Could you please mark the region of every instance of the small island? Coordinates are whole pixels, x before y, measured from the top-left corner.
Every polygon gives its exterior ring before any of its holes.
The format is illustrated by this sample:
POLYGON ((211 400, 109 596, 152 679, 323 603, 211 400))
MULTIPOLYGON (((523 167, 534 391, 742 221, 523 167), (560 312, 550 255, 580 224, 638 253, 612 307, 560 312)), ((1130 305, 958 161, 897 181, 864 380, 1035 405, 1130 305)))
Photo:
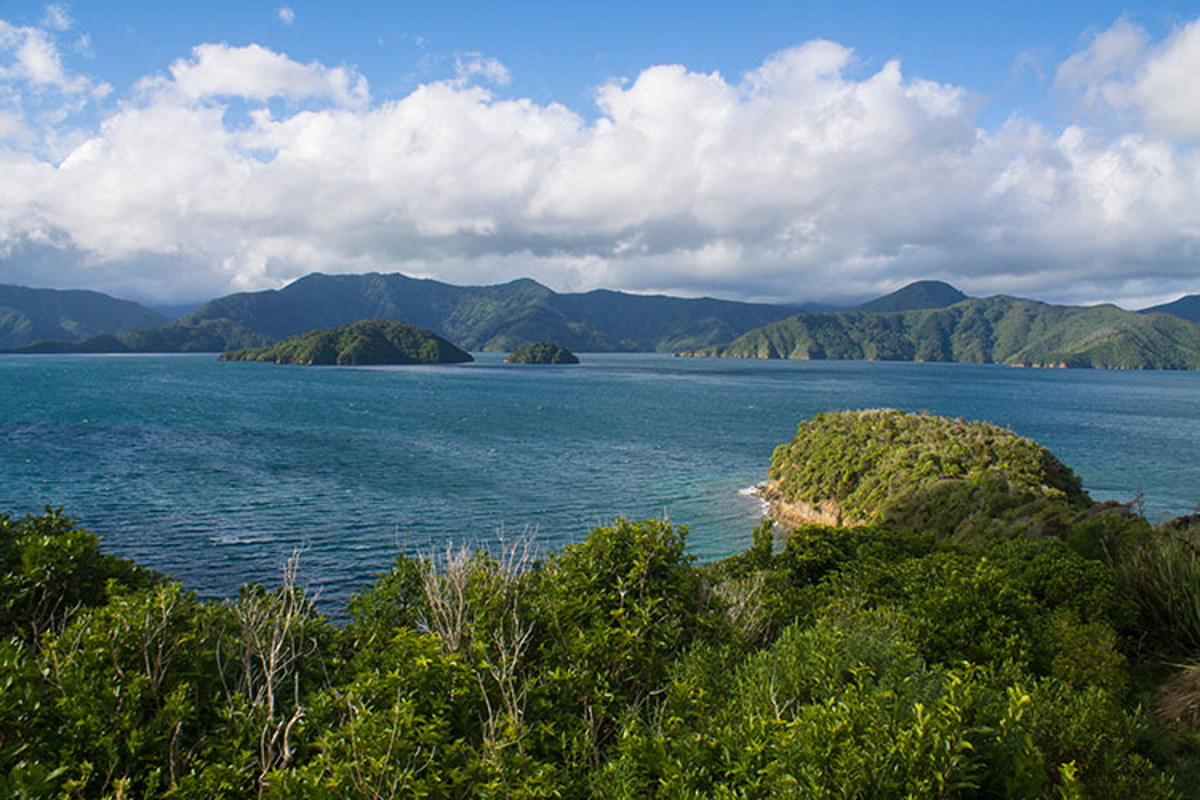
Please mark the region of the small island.
POLYGON ((568 364, 580 364, 578 357, 564 347, 555 343, 545 342, 535 342, 516 349, 505 359, 505 363, 516 364, 536 364, 545 365, 568 364))
POLYGON ((768 481, 757 494, 769 504, 771 517, 785 529, 813 523, 838 526, 859 526, 883 522, 955 536, 1003 528, 996 521, 1012 517, 1014 531, 1036 518, 1048 526, 1054 517, 1070 518, 1090 504, 1077 475, 1045 448, 1006 429, 988 423, 906 413, 891 408, 820 414, 799 424, 795 439, 776 448, 767 473, 768 481))
POLYGON ((393 365, 462 363, 474 361, 471 355, 432 332, 406 323, 375 320, 365 320, 331 329, 313 331, 289 337, 267 346, 228 351, 220 356, 221 361, 255 361, 302 365, 393 365))

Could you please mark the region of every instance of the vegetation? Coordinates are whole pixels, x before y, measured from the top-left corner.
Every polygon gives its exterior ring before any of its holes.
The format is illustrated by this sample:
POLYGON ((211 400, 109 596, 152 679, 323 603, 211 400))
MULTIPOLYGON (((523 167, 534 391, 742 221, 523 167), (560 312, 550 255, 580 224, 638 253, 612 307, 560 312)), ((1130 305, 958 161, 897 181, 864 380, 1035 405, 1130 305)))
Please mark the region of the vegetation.
POLYGON ((892 293, 856 306, 853 310, 871 312, 897 312, 948 307, 969 298, 965 294, 952 285, 940 281, 926 280, 912 283, 892 293))
POLYGON ((97 292, 76 290, 72 291, 37 289, 0 284, 0 348, 18 348, 39 340, 60 339, 77 339, 102 334, 112 334, 160 325, 166 322, 166 317, 136 303, 116 299, 97 292))
MULTIPOLYGON (((800 525, 779 545, 769 522, 758 528, 750 550, 712 565, 696 565, 686 551, 687 530, 664 522, 619 520, 555 554, 536 554, 527 541, 510 542, 495 554, 452 548, 420 558, 404 557, 352 601, 342 625, 327 622, 296 584, 294 559, 277 588, 250 586, 224 602, 204 603, 162 577, 100 553, 96 538, 56 511, 0 523, 0 794, 13 797, 179 798, 590 797, 619 798, 1171 798, 1199 796, 1200 641, 1185 608, 1198 600, 1191 544, 1196 520, 1177 520, 1156 528, 1123 507, 1091 504, 1068 472, 1042 450, 991 427, 877 413, 820 417, 807 431, 844 427, 827 441, 856 434, 857 426, 894 427, 895 460, 880 453, 868 470, 910 481, 914 458, 954 454, 964 473, 953 485, 979 486, 990 454, 998 479, 987 490, 1017 496, 1013 504, 995 503, 1000 527, 975 526, 975 536, 948 536, 900 514, 864 513, 868 523, 850 527, 800 525), (1052 529, 1008 513, 1031 498, 1059 507, 1064 524, 1052 529)), ((938 492, 911 491, 903 506, 915 514, 938 492)))
POLYGON ((944 308, 887 313, 852 311, 799 314, 747 333, 730 343, 684 354, 717 357, 927 361, 1010 364, 1023 366, 1137 369, 1200 369, 1200 325, 1167 314, 1142 314, 1124 311, 1113 306, 1065 307, 1001 296, 966 300, 944 308))
POLYGON ((540 364, 544 365, 565 364, 579 364, 579 358, 561 345, 547 342, 536 342, 518 348, 507 356, 504 362, 515 364, 540 364))
POLYGON ((15 348, 14 352, 43 354, 68 353, 147 353, 170 352, 217 352, 233 348, 245 348, 263 346, 269 342, 268 338, 229 320, 206 320, 192 324, 180 322, 173 322, 160 327, 114 334, 102 334, 74 342, 55 340, 39 341, 21 348, 15 348))
MULTIPOLYGON (((797 308, 716 300, 633 295, 609 291, 595 291, 584 294, 558 294, 532 280, 523 279, 496 286, 456 286, 435 281, 414 279, 400 274, 336 275, 311 274, 279 290, 234 294, 211 301, 180 320, 130 336, 120 335, 116 346, 110 340, 94 340, 75 347, 63 341, 42 352, 130 352, 222 351, 258 346, 306 331, 330 328, 365 319, 401 321, 431 330, 471 350, 508 351, 533 341, 554 341, 577 351, 673 351, 727 341, 750 329, 785 317, 797 308)), ((33 341, 27 338, 11 346, 33 341)))
POLYGON ((1200 322, 1200 295, 1193 294, 1184 296, 1172 302, 1144 309, 1139 312, 1144 314, 1155 313, 1165 313, 1193 322, 1200 322))
POLYGON ((766 493, 776 504, 831 509, 841 523, 858 524, 894 517, 930 516, 926 526, 958 525, 964 515, 983 515, 990 520, 1000 516, 1001 506, 1048 500, 1077 511, 1089 503, 1076 476, 1046 449, 1005 429, 987 423, 908 414, 895 410, 871 410, 820 415, 800 423, 794 440, 775 449, 768 472, 769 483, 766 493), (962 513, 954 514, 953 501, 961 501, 962 513))
POLYGON ((367 320, 329 330, 315 331, 293 336, 268 346, 227 352, 220 357, 226 361, 264 361, 282 364, 319 365, 367 365, 460 363, 474 360, 469 354, 431 332, 404 323, 367 320))

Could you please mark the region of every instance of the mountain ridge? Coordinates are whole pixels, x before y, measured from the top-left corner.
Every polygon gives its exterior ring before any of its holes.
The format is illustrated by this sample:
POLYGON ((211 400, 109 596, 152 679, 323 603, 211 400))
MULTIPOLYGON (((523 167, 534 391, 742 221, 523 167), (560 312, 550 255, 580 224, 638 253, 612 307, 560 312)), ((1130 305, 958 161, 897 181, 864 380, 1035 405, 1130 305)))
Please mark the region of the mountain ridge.
POLYGON ((844 310, 876 312, 890 312, 920 310, 934 308, 942 308, 970 298, 965 293, 948 283, 936 280, 921 280, 909 284, 891 293, 844 310))
POLYGON ((1169 314, 1193 322, 1200 322, 1200 295, 1194 294, 1181 297, 1175 301, 1143 309, 1138 312, 1142 314, 1161 313, 1169 314))
POLYGON ((118 299, 96 291, 45 289, 5 284, 0 284, 0 348, 20 347, 38 340, 76 339, 103 334, 114 334, 160 325, 168 321, 168 317, 133 301, 118 299))
MULTIPOLYGON (((555 341, 574 351, 672 351, 684 347, 697 347, 731 339, 754 327, 796 313, 797 307, 657 295, 636 295, 604 289, 580 294, 560 294, 527 277, 491 286, 461 286, 394 273, 370 273, 359 275, 328 275, 313 272, 278 290, 234 294, 214 299, 179 320, 148 330, 117 335, 120 352, 222 351, 261 345, 306 331, 326 329, 366 319, 399 321, 426 328, 468 350, 507 351, 535 341, 555 341)), ((72 345, 39 343, 30 352, 69 352, 72 345)), ((98 343, 76 342, 85 351, 98 343)))
POLYGON ((1164 314, 1143 315, 1110 305, 1088 307, 1060 306, 1000 295, 988 298, 970 298, 943 308, 895 312, 848 311, 801 314, 750 331, 732 342, 678 355, 708 357, 923 361, 1008 364, 1014 366, 1111 368, 1116 369, 1200 369, 1200 324, 1164 314))

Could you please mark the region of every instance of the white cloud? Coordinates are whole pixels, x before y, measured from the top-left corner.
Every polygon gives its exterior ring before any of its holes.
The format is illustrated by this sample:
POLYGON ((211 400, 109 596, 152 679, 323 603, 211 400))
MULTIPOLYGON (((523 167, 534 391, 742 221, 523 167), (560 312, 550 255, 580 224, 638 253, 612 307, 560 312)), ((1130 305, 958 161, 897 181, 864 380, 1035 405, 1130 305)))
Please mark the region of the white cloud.
MULTIPOLYGON (((51 159, 58 157, 78 140, 70 120, 73 116, 109 94, 112 86, 71 72, 64 64, 57 40, 58 31, 48 28, 14 26, 0 19, 0 149, 9 148, 40 153, 51 159)), ((48 13, 47 22, 57 25, 65 24, 65 20, 48 13)))
POLYGON ((1200 20, 1181 28, 1162 46, 1152 50, 1140 69, 1130 92, 1130 99, 1141 111, 1148 127, 1167 136, 1188 139, 1193 141, 1200 140, 1200 98, 1196 90, 1196 80, 1200 73, 1200 20))
POLYGON ((366 78, 345 67, 330 68, 316 63, 303 65, 257 44, 237 48, 226 44, 203 44, 195 47, 190 60, 180 59, 170 65, 170 80, 160 76, 149 84, 155 87, 166 86, 190 99, 233 97, 262 101, 277 97, 295 100, 317 99, 328 100, 343 106, 362 107, 370 100, 366 78))
POLYGON ((30 27, 16 27, 0 19, 0 56, 3 60, 0 64, 0 82, 7 84, 26 83, 38 87, 51 87, 66 93, 77 94, 87 91, 91 83, 81 76, 68 76, 63 66, 59 51, 51 35, 46 30, 30 27))
MULTIPOLYGON (((123 274, 130 287, 180 300, 277 285, 310 271, 396 270, 458 282, 496 282, 527 274, 560 289, 618 288, 778 300, 834 299, 888 290, 909 280, 938 276, 975 293, 1006 291, 1067 301, 1116 300, 1200 289, 1193 281, 1200 248, 1200 155, 1166 136, 1174 127, 1151 117, 1153 90, 1192 49, 1187 28, 1155 48, 1123 28, 1058 70, 1059 84, 1080 92, 1109 83, 1131 96, 1148 127, 1112 137, 1078 124, 1056 131, 1016 118, 993 131, 976 127, 974 96, 964 88, 907 76, 896 60, 862 76, 851 49, 821 40, 782 51, 736 80, 671 64, 647 68, 631 82, 607 84, 597 92, 598 118, 591 122, 562 105, 503 98, 477 81, 500 87, 509 77, 503 66, 478 54, 459 56, 456 79, 425 84, 401 99, 371 102, 365 79, 349 68, 299 63, 263 47, 204 44, 110 112, 58 165, 21 144, 21 125, 0 114, 0 171, 11 177, 0 195, 0 274, 9 280, 33 263, 63 285, 114 285, 123 274), (244 116, 226 114, 233 98, 249 110, 244 116), (297 103, 281 113, 274 97, 297 103)), ((22 67, 29 74, 70 83, 72 76, 22 67)))
POLYGON ((282 6, 277 9, 276 15, 281 24, 289 27, 294 24, 296 16, 294 10, 288 6, 282 6))
POLYGON ((47 6, 42 21, 42 25, 47 28, 58 31, 65 31, 70 29, 73 23, 65 5, 56 3, 47 6))
POLYGON ((511 81, 510 71, 499 61, 476 52, 457 54, 455 61, 456 76, 459 83, 464 84, 477 78, 498 87, 507 86, 511 81))
POLYGON ((1143 29, 1125 20, 1120 20, 1109 29, 1095 36, 1086 48, 1075 54, 1060 67, 1056 79, 1059 86, 1080 94, 1089 107, 1136 115, 1138 123, 1148 132, 1168 138, 1196 141, 1200 139, 1200 96, 1195 90, 1196 75, 1200 75, 1200 19, 1182 26, 1163 42, 1155 45, 1143 29))

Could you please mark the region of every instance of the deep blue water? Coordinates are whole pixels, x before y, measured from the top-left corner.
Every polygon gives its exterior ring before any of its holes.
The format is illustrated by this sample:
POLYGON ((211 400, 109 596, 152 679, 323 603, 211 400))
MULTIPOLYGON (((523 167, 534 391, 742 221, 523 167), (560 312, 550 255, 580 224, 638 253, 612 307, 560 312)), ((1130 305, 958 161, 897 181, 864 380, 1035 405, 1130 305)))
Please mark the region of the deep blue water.
POLYGON ((1128 501, 1141 491, 1149 517, 1192 512, 1200 501, 1200 373, 1023 370, 997 366, 674 359, 663 355, 586 355, 579 367, 512 367, 488 353, 469 365, 440 367, 310 368, 219 362, 212 356, 0 356, 0 511, 18 515, 55 504, 103 537, 107 549, 169 573, 206 597, 229 595, 249 579, 275 583, 285 557, 302 546, 302 580, 337 608, 401 553, 429 552, 450 542, 486 545, 530 532, 543 550, 557 549, 616 517, 663 517, 689 526, 692 550, 704 561, 744 549, 760 512, 758 502, 737 492, 762 480, 773 448, 793 435, 798 421, 818 412, 884 406, 993 421, 1045 444, 1080 474, 1094 498, 1128 501))

